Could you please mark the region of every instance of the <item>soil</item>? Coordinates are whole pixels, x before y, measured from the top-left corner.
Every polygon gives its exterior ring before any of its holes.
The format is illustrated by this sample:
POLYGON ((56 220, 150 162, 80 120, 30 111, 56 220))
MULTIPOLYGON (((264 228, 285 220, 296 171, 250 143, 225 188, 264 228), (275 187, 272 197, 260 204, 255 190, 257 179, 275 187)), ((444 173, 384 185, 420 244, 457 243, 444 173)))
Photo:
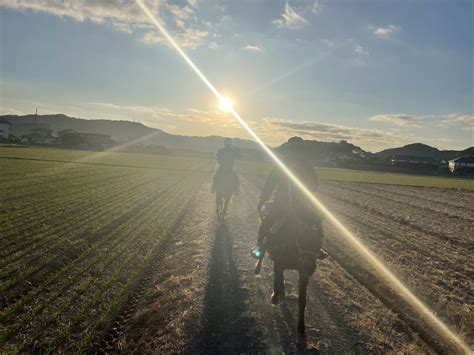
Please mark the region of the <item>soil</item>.
POLYGON ((266 258, 259 276, 253 274, 255 260, 248 255, 255 243, 258 223, 256 207, 259 190, 242 177, 242 195, 233 197, 225 223, 217 223, 215 216, 214 196, 210 192, 210 182, 206 183, 198 193, 187 214, 157 260, 107 333, 97 344, 97 349, 105 352, 230 354, 255 353, 385 353, 389 352, 430 353, 430 349, 406 324, 345 269, 331 257, 319 263, 308 288, 308 302, 306 314, 307 342, 305 349, 296 346, 297 272, 285 271, 286 297, 278 306, 271 305, 272 268, 271 261, 266 258))

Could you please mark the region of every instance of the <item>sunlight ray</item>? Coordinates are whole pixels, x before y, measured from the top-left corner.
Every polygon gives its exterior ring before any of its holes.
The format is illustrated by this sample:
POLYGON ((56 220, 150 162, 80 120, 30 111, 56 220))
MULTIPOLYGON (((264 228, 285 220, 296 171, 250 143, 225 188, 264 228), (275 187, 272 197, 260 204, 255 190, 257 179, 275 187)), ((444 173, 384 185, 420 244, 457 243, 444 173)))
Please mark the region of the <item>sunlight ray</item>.
MULTIPOLYGON (((230 113, 242 126, 248 133, 306 196, 311 202, 327 219, 333 226, 337 228, 351 245, 375 268, 386 283, 402 297, 405 301, 414 306, 420 318, 429 321, 446 343, 450 344, 465 353, 472 353, 467 344, 458 336, 441 320, 417 297, 403 284, 387 266, 345 226, 340 222, 334 214, 327 209, 324 205, 293 173, 275 154, 260 138, 239 114, 232 108, 230 113)), ((219 102, 223 100, 223 96, 219 92, 179 46, 141 0, 135 0, 139 6, 161 33, 177 51, 210 90, 217 98, 219 102)))

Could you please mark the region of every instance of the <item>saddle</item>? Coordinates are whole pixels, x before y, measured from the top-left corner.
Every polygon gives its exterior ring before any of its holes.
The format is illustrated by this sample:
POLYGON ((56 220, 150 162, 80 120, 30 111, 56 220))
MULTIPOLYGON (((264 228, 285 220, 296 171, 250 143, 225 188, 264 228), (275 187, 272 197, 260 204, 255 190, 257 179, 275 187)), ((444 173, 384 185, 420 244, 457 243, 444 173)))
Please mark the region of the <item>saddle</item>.
POLYGON ((283 262, 288 269, 297 269, 299 265, 299 260, 302 255, 312 255, 316 259, 319 255, 322 244, 322 225, 317 221, 313 224, 299 218, 288 208, 278 208, 273 201, 268 201, 263 206, 260 214, 261 222, 259 229, 259 238, 266 239, 266 247, 271 259, 275 261, 283 262))

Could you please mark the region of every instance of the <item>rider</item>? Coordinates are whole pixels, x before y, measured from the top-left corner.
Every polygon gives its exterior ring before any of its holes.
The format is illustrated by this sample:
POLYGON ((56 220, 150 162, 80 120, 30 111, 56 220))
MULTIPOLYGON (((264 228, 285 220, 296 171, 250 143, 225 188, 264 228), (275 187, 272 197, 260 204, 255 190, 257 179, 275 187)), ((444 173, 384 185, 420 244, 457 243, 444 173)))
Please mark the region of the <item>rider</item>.
MULTIPOLYGON (((259 229, 257 244, 261 245, 265 236, 268 236, 272 227, 279 221, 282 223, 288 218, 294 218, 300 224, 310 226, 318 230, 317 234, 322 235, 322 218, 308 199, 304 194, 279 167, 275 166, 272 169, 266 181, 261 194, 257 212, 262 213, 262 208, 269 200, 274 191, 273 201, 269 206, 261 223, 259 229)), ((285 153, 282 160, 285 164, 300 180, 312 193, 315 193, 319 185, 319 181, 317 175, 311 162, 304 157, 304 140, 299 137, 291 137, 285 145, 285 153)), ((319 251, 321 241, 316 234, 313 238, 301 238, 302 240, 297 241, 299 249, 305 252, 313 253, 320 258, 325 258, 325 251, 319 251)))
POLYGON ((234 180, 233 182, 234 188, 234 192, 237 196, 240 192, 239 180, 237 175, 234 170, 234 161, 240 158, 240 152, 232 147, 232 138, 224 138, 224 147, 219 149, 217 155, 217 161, 219 165, 218 170, 214 176, 212 190, 214 193, 216 189, 216 177, 222 174, 229 174, 229 177, 234 180))

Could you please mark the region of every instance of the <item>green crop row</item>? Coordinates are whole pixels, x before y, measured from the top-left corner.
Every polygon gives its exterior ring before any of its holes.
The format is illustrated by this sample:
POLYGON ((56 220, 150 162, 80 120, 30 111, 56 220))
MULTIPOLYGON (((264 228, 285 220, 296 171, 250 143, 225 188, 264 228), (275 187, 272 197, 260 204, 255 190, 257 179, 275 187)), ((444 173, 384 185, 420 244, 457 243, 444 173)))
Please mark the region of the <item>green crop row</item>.
MULTIPOLYGON (((0 311, 0 351, 31 351, 35 343, 48 352, 70 350, 79 351, 87 349, 100 331, 107 326, 154 258, 162 241, 179 221, 185 207, 210 170, 209 160, 204 167, 201 162, 190 164, 195 169, 173 169, 171 157, 166 157, 167 169, 150 170, 107 167, 92 169, 88 165, 69 171, 60 168, 48 169, 47 164, 42 164, 43 171, 35 173, 12 188, 21 201, 9 200, 0 213, 0 220, 8 222, 2 225, 2 231, 7 232, 6 237, 0 241, 2 253, 0 280, 0 292, 7 297, 7 304, 0 311)), ((0 175, 7 182, 14 177, 15 165, 11 164, 0 175)), ((27 162, 22 160, 17 173, 33 174, 27 162)), ((176 167, 184 162, 178 161, 176 167)))

